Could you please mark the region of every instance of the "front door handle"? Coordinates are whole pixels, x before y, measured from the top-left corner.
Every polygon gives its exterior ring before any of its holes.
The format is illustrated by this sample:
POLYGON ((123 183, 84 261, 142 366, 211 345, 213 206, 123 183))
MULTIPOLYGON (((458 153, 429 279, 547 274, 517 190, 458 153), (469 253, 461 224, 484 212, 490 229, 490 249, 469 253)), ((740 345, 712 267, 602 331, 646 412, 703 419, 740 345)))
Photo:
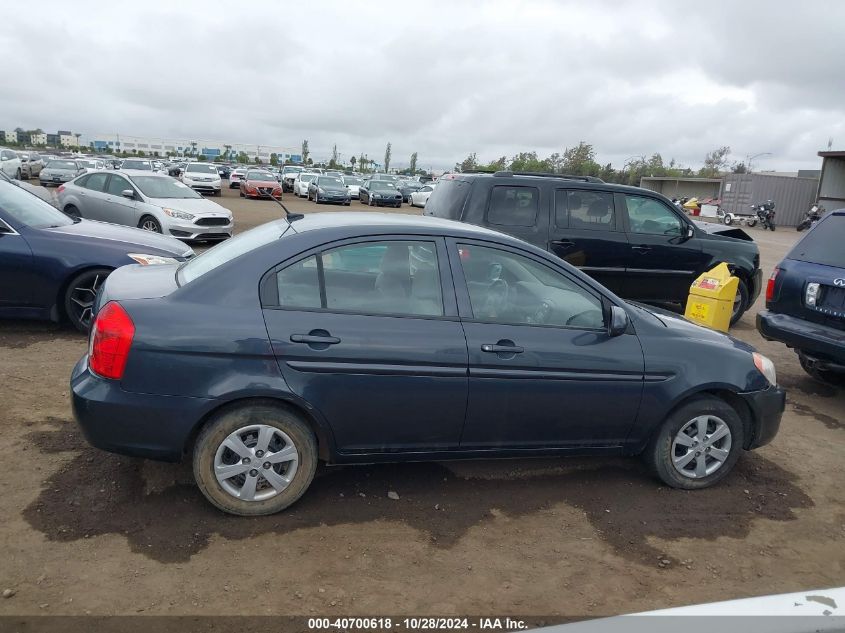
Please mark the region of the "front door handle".
POLYGON ((642 253, 645 253, 652 250, 653 249, 649 246, 643 245, 640 245, 636 246, 632 246, 631 248, 642 253))
POLYGON ((524 353, 524 348, 519 346, 513 345, 487 344, 481 344, 481 351, 491 353, 513 354, 524 353))
POLYGON ((290 341, 295 343, 316 344, 324 344, 329 345, 341 343, 341 339, 336 337, 325 335, 310 335, 294 334, 290 336, 290 341))
POLYGON ((554 240, 550 243, 557 246, 568 247, 566 248, 574 246, 574 242, 570 240, 566 239, 563 239, 559 240, 554 240))

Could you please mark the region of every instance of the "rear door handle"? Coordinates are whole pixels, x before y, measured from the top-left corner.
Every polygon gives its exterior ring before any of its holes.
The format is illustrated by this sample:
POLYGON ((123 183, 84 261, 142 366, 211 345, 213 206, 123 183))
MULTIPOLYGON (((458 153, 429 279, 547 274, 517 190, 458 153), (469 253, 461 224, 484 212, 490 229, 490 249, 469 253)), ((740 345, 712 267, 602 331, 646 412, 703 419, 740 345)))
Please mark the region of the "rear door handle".
POLYGON ((652 250, 651 246, 639 245, 630 247, 634 250, 644 253, 652 250))
POLYGON ((494 353, 516 354, 524 352, 524 348, 519 346, 515 346, 492 344, 482 344, 481 349, 483 352, 494 353))
POLYGON ((290 341, 295 343, 316 344, 337 344, 341 342, 341 339, 331 336, 310 335, 294 334, 290 336, 290 341))
POLYGON ((566 239, 561 239, 563 240, 554 240, 550 243, 558 246, 569 247, 574 246, 574 242, 570 240, 566 239))

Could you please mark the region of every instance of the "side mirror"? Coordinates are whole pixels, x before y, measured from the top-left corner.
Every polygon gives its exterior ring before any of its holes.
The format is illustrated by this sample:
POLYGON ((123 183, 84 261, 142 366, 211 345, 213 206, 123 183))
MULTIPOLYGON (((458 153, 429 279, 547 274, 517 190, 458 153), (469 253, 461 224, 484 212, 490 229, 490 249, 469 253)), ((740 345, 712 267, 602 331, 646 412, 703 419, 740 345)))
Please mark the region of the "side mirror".
POLYGON ((134 191, 131 189, 126 189, 121 192, 122 196, 129 199, 134 199, 135 195, 134 191))
POLYGON ((610 314, 610 323, 608 329, 608 335, 614 337, 624 334, 628 327, 629 319, 626 311, 619 306, 611 305, 610 314))
POLYGON ((693 238, 695 235, 695 230, 692 226, 688 226, 686 232, 686 238, 689 239, 693 238))

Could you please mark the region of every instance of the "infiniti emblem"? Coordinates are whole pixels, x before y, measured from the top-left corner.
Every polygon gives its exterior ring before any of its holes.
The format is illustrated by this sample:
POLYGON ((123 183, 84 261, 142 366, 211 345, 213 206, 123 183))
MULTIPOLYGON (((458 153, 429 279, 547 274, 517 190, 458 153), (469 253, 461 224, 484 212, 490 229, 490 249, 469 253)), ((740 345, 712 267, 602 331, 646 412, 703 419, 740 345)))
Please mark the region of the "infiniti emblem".
POLYGON ((833 281, 833 282, 835 286, 841 287, 845 287, 845 278, 838 278, 833 281))

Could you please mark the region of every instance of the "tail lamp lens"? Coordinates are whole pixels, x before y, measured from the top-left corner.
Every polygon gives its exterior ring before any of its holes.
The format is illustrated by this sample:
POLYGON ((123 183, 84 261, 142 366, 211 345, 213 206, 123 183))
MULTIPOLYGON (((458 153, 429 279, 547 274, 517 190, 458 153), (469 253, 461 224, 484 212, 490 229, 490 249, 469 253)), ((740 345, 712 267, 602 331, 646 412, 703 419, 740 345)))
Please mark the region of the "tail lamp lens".
POLYGON ((65 185, 61 184, 57 189, 57 193, 60 193, 64 191, 65 187, 65 185))
POLYGON ((112 379, 122 379, 135 331, 134 323, 121 305, 116 302, 109 302, 99 311, 93 324, 90 338, 89 359, 89 367, 92 372, 102 377, 112 379))
POLYGON ((775 285, 776 279, 779 273, 779 268, 775 267, 773 271, 768 280, 766 290, 766 297, 765 295, 766 302, 772 301, 774 297, 775 285))

